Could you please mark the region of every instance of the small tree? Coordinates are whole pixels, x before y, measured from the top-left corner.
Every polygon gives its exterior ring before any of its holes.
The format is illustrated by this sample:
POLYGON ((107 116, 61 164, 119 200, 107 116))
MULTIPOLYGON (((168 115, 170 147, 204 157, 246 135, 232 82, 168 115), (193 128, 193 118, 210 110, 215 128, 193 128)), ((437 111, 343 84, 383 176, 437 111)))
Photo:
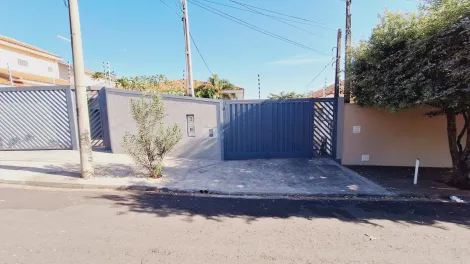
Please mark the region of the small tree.
POLYGON ((158 178, 162 177, 163 161, 164 158, 182 138, 182 133, 180 127, 176 124, 165 128, 163 123, 164 113, 164 105, 161 97, 153 93, 148 98, 132 99, 131 104, 132 115, 137 124, 137 134, 126 133, 123 139, 123 146, 128 154, 132 157, 137 164, 143 166, 148 172, 150 178, 158 178))
POLYGON ((268 95, 268 99, 274 100, 285 99, 292 99, 299 98, 303 98, 306 96, 303 94, 297 93, 293 91, 291 92, 280 92, 279 94, 275 94, 271 93, 268 95))

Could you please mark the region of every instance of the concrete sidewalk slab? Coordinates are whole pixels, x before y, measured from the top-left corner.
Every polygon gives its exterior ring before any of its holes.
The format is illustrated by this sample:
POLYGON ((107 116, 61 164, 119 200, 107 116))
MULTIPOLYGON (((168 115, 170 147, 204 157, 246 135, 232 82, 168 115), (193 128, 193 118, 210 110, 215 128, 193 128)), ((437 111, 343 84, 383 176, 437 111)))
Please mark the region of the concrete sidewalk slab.
POLYGON ((152 189, 165 189, 174 191, 197 192, 201 190, 207 190, 211 193, 235 195, 362 195, 385 196, 394 194, 329 159, 285 159, 263 160, 229 161, 199 160, 169 158, 165 160, 164 178, 158 179, 146 179, 142 169, 135 165, 129 156, 102 152, 94 152, 95 177, 91 179, 83 179, 79 177, 79 155, 77 151, 59 150, 61 151, 18 151, 0 152, 0 182, 56 187, 85 188, 100 188, 123 189, 133 188, 152 189))

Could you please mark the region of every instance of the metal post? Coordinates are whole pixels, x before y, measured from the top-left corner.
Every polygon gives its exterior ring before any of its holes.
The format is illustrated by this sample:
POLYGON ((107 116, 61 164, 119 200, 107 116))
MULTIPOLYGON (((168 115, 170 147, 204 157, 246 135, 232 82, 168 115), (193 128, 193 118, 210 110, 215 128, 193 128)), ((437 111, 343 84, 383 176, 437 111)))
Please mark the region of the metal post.
POLYGON ((78 0, 68 0, 69 4, 69 14, 72 45, 73 62, 74 78, 77 107, 79 138, 80 151, 81 171, 82 178, 92 177, 94 174, 91 143, 90 126, 88 108, 87 95, 85 81, 85 72, 82 45, 80 24, 78 0))
POLYGON ((68 63, 68 73, 69 85, 72 86, 72 82, 71 69, 71 65, 69 61, 68 63))
POLYGON ((338 29, 337 42, 336 64, 335 81, 334 98, 338 98, 339 97, 340 89, 340 73, 341 53, 341 41, 342 33, 341 29, 338 29))
POLYGON ((344 80, 344 93, 345 103, 350 103, 351 90, 351 86, 349 80, 348 71, 350 66, 351 60, 350 47, 351 49, 351 11, 350 9, 352 0, 346 0, 346 22, 345 43, 345 59, 344 80))
POLYGON ((110 62, 107 62, 107 66, 108 78, 108 86, 111 87, 111 75, 110 66, 110 62))
POLYGON ((9 63, 7 63, 8 72, 9 76, 9 79, 11 86, 14 86, 14 84, 11 71, 9 63))
POLYGON ((186 70, 183 70, 183 74, 182 85, 182 94, 184 97, 184 92, 186 88, 186 78, 185 74, 186 70))
POLYGON ((414 182, 413 180, 414 185, 417 185, 418 179, 418 175, 420 160, 418 159, 416 159, 415 167, 414 182))
POLYGON ((188 17, 188 13, 187 0, 182 0, 183 12, 184 15, 183 20, 185 34, 186 50, 186 61, 188 73, 188 94, 193 97, 195 96, 194 91, 193 82, 192 61, 191 55, 190 34, 188 17))

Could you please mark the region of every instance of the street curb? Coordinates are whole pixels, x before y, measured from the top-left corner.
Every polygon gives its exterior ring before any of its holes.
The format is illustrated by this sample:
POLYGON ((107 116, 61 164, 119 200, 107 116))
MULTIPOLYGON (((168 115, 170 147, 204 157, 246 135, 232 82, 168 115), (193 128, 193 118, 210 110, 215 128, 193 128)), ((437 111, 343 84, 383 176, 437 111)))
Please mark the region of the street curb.
POLYGON ((388 190, 388 194, 305 194, 283 193, 270 193, 248 192, 236 192, 234 193, 210 190, 190 189, 183 189, 160 187, 141 185, 114 185, 96 184, 52 182, 38 181, 8 180, 0 179, 0 184, 8 184, 32 186, 71 189, 97 189, 120 190, 154 191, 173 193, 187 193, 189 194, 194 193, 207 195, 240 196, 275 197, 353 197, 361 197, 363 198, 368 197, 372 198, 389 197, 394 197, 395 195, 388 190), (207 194, 203 192, 207 190, 207 194))
POLYGON ((206 193, 202 192, 204 190, 189 189, 183 190, 141 185, 128 185, 124 186, 91 184, 73 183, 64 183, 37 181, 30 181, 8 180, 0 179, 0 184, 6 184, 24 186, 69 189, 96 190, 136 191, 154 191, 162 194, 191 195, 206 197, 234 198, 255 199, 282 199, 305 200, 321 199, 330 200, 356 200, 379 201, 431 201, 448 202, 449 197, 442 197, 435 195, 396 194, 390 195, 348 194, 302 194, 262 193, 239 192, 235 193, 218 192, 216 191, 206 193))

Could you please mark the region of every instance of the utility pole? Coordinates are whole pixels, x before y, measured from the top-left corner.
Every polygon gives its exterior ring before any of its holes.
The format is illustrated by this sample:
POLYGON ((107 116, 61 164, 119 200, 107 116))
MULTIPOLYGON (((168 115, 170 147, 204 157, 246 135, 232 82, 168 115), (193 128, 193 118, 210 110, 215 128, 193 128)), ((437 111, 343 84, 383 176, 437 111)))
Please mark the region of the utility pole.
POLYGON ((334 98, 338 98, 339 97, 340 89, 340 73, 341 53, 341 43, 342 33, 341 29, 338 29, 337 40, 337 46, 336 61, 335 80, 334 98))
POLYGON ((260 98, 260 76, 258 73, 258 86, 259 100, 260 98))
POLYGON ((74 79, 76 99, 78 123, 80 152, 81 170, 81 174, 83 178, 88 178, 93 176, 94 174, 91 143, 90 126, 86 88, 85 83, 85 72, 83 56, 79 12, 78 0, 68 0, 71 37, 72 47, 73 61, 74 79))
POLYGON ((351 56, 350 52, 351 46, 351 11, 350 9, 352 0, 346 0, 346 21, 345 42, 345 59, 344 80, 344 99, 345 103, 350 103, 351 87, 351 85, 349 80, 348 71, 350 66, 351 60, 351 56))
POLYGON ((185 37, 186 49, 186 58, 188 82, 188 95, 193 97, 195 96, 194 91, 193 82, 192 61, 191 55, 190 34, 188 17, 188 13, 187 0, 182 0, 183 14, 183 21, 185 37))

